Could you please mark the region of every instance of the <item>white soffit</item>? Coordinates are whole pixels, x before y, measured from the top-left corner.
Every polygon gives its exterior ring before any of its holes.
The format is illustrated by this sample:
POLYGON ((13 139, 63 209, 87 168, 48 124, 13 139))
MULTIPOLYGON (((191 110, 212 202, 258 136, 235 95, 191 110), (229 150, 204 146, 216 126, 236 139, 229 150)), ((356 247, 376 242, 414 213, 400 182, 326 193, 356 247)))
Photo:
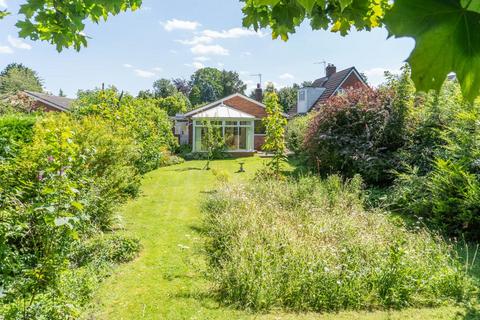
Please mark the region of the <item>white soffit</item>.
POLYGON ((214 107, 198 113, 192 116, 192 118, 241 118, 254 119, 255 116, 230 107, 222 104, 221 105, 214 107))

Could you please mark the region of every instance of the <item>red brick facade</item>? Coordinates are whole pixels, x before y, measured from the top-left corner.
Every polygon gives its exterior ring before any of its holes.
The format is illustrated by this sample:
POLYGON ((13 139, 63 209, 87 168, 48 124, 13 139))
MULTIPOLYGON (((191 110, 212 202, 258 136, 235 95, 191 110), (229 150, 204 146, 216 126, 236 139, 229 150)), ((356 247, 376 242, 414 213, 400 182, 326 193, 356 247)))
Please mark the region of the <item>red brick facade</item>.
POLYGON ((254 149, 258 151, 261 151, 264 143, 265 143, 265 135, 254 135, 254 149))
POLYGON ((365 86, 364 81, 363 83, 353 71, 343 83, 340 87, 342 89, 360 88, 365 86))
POLYGON ((257 118, 263 118, 267 116, 265 109, 261 106, 260 106, 256 103, 253 102, 239 96, 235 96, 231 98, 222 102, 228 106, 255 116, 257 118))

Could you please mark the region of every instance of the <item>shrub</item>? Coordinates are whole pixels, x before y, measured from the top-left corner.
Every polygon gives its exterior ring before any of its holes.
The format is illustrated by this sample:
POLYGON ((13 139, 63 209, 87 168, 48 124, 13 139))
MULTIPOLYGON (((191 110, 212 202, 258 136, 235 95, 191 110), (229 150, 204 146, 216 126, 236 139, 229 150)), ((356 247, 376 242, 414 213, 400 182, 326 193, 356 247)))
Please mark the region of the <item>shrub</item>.
POLYGON ((288 149, 293 152, 297 155, 302 155, 304 151, 304 144, 306 135, 311 121, 315 115, 313 112, 306 115, 301 116, 297 116, 289 121, 286 128, 285 137, 286 144, 288 149))
POLYGON ((100 230, 111 228, 113 215, 117 206, 133 195, 137 194, 140 176, 134 164, 139 155, 138 149, 128 132, 120 128, 114 129, 110 123, 98 117, 90 116, 77 120, 66 114, 51 113, 38 120, 33 129, 33 140, 24 146, 16 157, 7 162, 0 163, 0 260, 0 286, 6 293, 2 302, 10 305, 22 302, 24 308, 36 308, 37 301, 46 307, 50 303, 54 308, 55 303, 44 300, 54 297, 62 275, 68 267, 68 256, 74 245, 100 230))
POLYGON ((149 99, 134 98, 122 92, 119 94, 115 88, 104 90, 97 90, 86 92, 81 92, 73 110, 74 115, 80 118, 89 115, 97 115, 110 122, 113 127, 117 128, 121 127, 128 132, 130 136, 134 139, 140 151, 140 155, 135 164, 138 169, 141 173, 145 173, 161 166, 165 163, 170 163, 165 160, 178 145, 177 139, 174 136, 172 130, 172 124, 165 111, 156 106, 155 100, 149 99))
POLYGON ((310 124, 305 140, 305 148, 310 165, 324 176, 335 173, 350 178, 359 173, 368 184, 383 185, 391 183, 394 177, 391 171, 400 168, 401 160, 396 153, 407 143, 409 129, 407 125, 411 122, 409 118, 412 112, 413 96, 414 89, 410 82, 407 69, 399 80, 395 80, 395 85, 391 85, 378 89, 365 88, 348 90, 345 94, 335 96, 328 100, 322 108, 314 117, 310 124))
POLYGON ((464 301, 472 298, 475 287, 456 258, 451 247, 439 238, 420 228, 409 232, 403 224, 391 221, 387 215, 378 211, 364 211, 360 192, 361 180, 357 177, 345 183, 336 175, 322 181, 315 178, 303 178, 298 182, 283 182, 268 180, 251 185, 226 185, 203 204, 206 215, 204 226, 207 234, 206 249, 210 269, 209 275, 215 283, 221 300, 239 307, 255 310, 267 310, 278 308, 300 311, 335 311, 343 309, 373 309, 435 306, 450 301, 464 301))
POLYGON ((437 146, 437 154, 431 164, 432 170, 423 175, 418 169, 400 175, 393 189, 393 193, 390 198, 390 206, 395 209, 407 214, 424 217, 430 225, 443 231, 448 235, 459 237, 464 235, 471 240, 480 240, 478 232, 480 225, 480 166, 479 162, 480 156, 480 146, 478 142, 480 137, 480 126, 478 120, 478 106, 474 106, 473 110, 459 112, 451 123, 448 129, 444 129, 440 134, 444 144, 437 146))
POLYGON ((36 119, 34 116, 27 116, 27 115, 11 113, 11 114, 0 116, 0 161, 14 157, 18 152, 22 145, 31 141, 33 134, 33 129, 36 119))

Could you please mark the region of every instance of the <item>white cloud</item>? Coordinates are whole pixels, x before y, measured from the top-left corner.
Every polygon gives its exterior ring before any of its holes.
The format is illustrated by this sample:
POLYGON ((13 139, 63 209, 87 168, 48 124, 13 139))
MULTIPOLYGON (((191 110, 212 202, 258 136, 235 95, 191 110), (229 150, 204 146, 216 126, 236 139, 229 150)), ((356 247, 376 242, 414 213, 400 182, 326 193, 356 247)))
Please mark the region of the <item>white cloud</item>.
POLYGON ((199 44, 194 46, 190 49, 193 54, 200 55, 229 55, 229 50, 219 45, 207 45, 199 44))
POLYGON ((158 72, 161 72, 163 69, 160 67, 155 67, 151 70, 158 72))
POLYGON ((203 62, 211 60, 211 58, 203 56, 198 56, 200 57, 194 57, 195 62, 196 61, 200 61, 203 62))
POLYGON ((20 49, 28 50, 32 49, 32 46, 20 39, 13 37, 10 35, 8 35, 7 39, 10 45, 15 48, 20 49))
POLYGON ((134 69, 135 74, 140 77, 145 78, 151 78, 157 75, 156 74, 156 73, 151 71, 139 69, 134 69))
POLYGON ((231 29, 219 31, 211 30, 206 30, 202 31, 202 35, 213 39, 218 39, 237 38, 251 36, 255 36, 262 37, 265 35, 261 32, 256 32, 252 30, 240 28, 231 28, 231 29))
POLYGON ((126 63, 122 65, 124 66, 123 67, 127 68, 131 68, 134 67, 130 64, 126 63))
POLYGON ((279 78, 283 80, 291 80, 295 78, 292 74, 288 73, 285 73, 279 76, 279 78))
POLYGON ((170 32, 170 31, 177 30, 188 30, 192 31, 197 29, 201 24, 195 21, 189 21, 183 20, 173 19, 171 20, 166 21, 168 22, 163 23, 164 29, 170 32))
POLYGON ((0 0, 0 7, 7 8, 8 7, 6 1, 7 0, 0 0))
POLYGON ((188 67, 192 67, 196 69, 196 70, 200 69, 205 68, 205 65, 200 62, 196 61, 195 61, 190 64, 186 63, 184 65, 188 67))
POLYGON ((243 52, 242 51, 242 56, 250 56, 253 54, 251 52, 247 51, 243 52))
POLYGON ((0 54, 12 54, 14 53, 13 49, 8 46, 0 46, 0 54))
POLYGON ((189 40, 174 40, 177 42, 186 45, 195 45, 203 43, 210 43, 214 40, 212 38, 204 36, 195 36, 195 37, 189 40))
POLYGON ((177 54, 177 51, 172 49, 168 51, 173 54, 177 54))

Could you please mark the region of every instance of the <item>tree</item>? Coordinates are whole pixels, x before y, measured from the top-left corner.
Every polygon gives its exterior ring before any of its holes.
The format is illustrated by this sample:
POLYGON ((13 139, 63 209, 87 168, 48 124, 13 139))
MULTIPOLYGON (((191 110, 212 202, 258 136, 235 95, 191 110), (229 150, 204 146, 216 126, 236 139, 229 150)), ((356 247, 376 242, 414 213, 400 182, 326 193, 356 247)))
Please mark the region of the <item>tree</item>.
POLYGON ((256 29, 270 27, 274 38, 287 39, 304 20, 309 20, 313 30, 329 30, 346 35, 353 28, 360 30, 368 30, 385 25, 392 36, 399 37, 411 37, 415 39, 416 45, 408 60, 412 70, 412 77, 418 90, 440 89, 449 72, 456 72, 464 95, 471 102, 480 92, 480 1, 464 0, 395 0, 394 2, 387 0, 244 0, 245 4, 242 10, 244 14, 243 25, 256 29), (451 44, 445 47, 445 43, 451 44))
MULTIPOLYGON (((312 29, 330 30, 345 35, 353 28, 360 30, 368 30, 385 25, 392 36, 401 37, 413 37, 416 41, 416 45, 408 61, 412 69, 412 77, 419 90, 439 89, 449 72, 456 72, 464 96, 471 102, 480 92, 480 6, 478 0, 350 0, 239 0, 245 3, 243 9, 244 16, 243 23, 244 27, 252 27, 256 30, 267 27, 271 28, 273 37, 286 40, 304 20, 309 20, 312 29), (445 47, 445 43, 451 44, 445 47)), ((107 20, 110 15, 115 15, 128 10, 134 11, 140 7, 142 0, 76 0, 74 6, 68 1, 36 0, 23 0, 24 4, 20 5, 19 16, 25 17, 16 23, 21 38, 46 41, 55 45, 58 51, 72 47, 78 50, 87 45, 87 37, 83 32, 87 21, 98 23, 101 19, 107 20)), ((5 10, 0 12, 0 20, 9 13, 5 10)))
POLYGON ((245 91, 247 86, 239 77, 238 73, 234 71, 229 71, 224 70, 222 71, 223 97, 228 96, 235 93, 239 93, 244 94, 245 91))
POLYGON ((172 79, 172 82, 173 84, 179 92, 183 93, 185 96, 189 96, 190 93, 192 88, 190 83, 188 80, 181 78, 175 78, 177 79, 172 79))
POLYGON ((61 97, 66 97, 66 96, 61 88, 59 90, 58 96, 61 97))
POLYGON ((198 105, 204 103, 212 102, 218 99, 225 97, 234 93, 244 93, 246 86, 240 79, 238 73, 233 71, 221 71, 215 68, 203 68, 196 71, 191 77, 191 90, 189 96, 192 105, 198 105))
POLYGON ((20 91, 29 90, 29 91, 42 92, 43 90, 42 85, 42 81, 39 77, 37 73, 33 70, 21 64, 12 63, 8 65, 0 74, 0 94, 6 94, 10 95, 15 94, 20 91))
POLYGON ((172 95, 165 98, 158 98, 158 105, 167 112, 169 116, 174 116, 178 113, 184 113, 188 111, 190 103, 187 97, 185 97, 183 93, 177 92, 172 95))
POLYGON ((286 148, 285 143, 285 126, 287 125, 287 121, 283 115, 277 94, 275 93, 267 93, 265 100, 267 117, 262 120, 265 126, 266 130, 265 142, 263 146, 263 150, 273 153, 273 157, 269 164, 276 177, 279 177, 281 170, 281 163, 283 159, 284 161, 286 148))
POLYGON ((160 79, 156 80, 153 84, 154 94, 156 98, 165 98, 173 95, 178 92, 176 88, 169 79, 160 79))
POLYGON ((297 94, 300 87, 298 84, 293 84, 293 86, 289 87, 289 86, 281 88, 278 92, 279 102, 282 107, 283 111, 283 112, 287 112, 293 108, 297 105, 297 94))
MULTIPOLYGON (((85 25, 87 21, 98 23, 102 20, 106 21, 110 15, 115 15, 128 10, 134 11, 138 9, 142 3, 142 0, 78 0, 74 1, 28 0, 24 0, 20 6, 19 15, 24 17, 15 24, 19 31, 19 36, 23 38, 46 41, 54 45, 59 52, 66 48, 74 47, 78 52, 82 47, 87 47, 87 40, 88 36, 84 34, 85 25)), ((8 13, 5 11, 0 16, 0 20, 8 13)))
POLYGON ((208 121, 204 121, 203 125, 204 129, 202 135, 202 145, 206 152, 207 158, 207 162, 203 170, 210 170, 210 162, 219 151, 223 150, 225 143, 221 133, 221 128, 215 127, 208 121))

